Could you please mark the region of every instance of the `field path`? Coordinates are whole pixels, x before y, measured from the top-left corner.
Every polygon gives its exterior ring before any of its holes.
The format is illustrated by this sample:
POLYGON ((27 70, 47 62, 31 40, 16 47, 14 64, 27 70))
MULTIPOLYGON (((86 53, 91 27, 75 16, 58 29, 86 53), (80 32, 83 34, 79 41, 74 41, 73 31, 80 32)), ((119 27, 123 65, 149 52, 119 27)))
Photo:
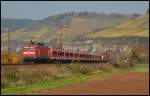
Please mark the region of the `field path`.
POLYGON ((88 95, 92 94, 91 95, 97 94, 98 95, 103 95, 107 94, 115 95, 119 94, 119 95, 123 94, 128 95, 148 95, 149 93, 149 73, 143 72, 128 72, 130 73, 125 73, 118 75, 114 75, 110 77, 100 78, 102 79, 93 80, 85 82, 78 84, 67 85, 62 87, 46 90, 40 90, 37 92, 33 94, 37 94, 49 95, 53 94, 67 94, 80 95, 84 94, 88 95))

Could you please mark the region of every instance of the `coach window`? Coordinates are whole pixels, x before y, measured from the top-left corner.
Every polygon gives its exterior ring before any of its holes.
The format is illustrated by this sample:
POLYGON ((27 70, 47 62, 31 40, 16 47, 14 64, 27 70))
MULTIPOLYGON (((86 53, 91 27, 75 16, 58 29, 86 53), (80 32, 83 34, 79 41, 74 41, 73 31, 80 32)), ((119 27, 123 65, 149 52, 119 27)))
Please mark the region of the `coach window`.
POLYGON ((83 58, 85 58, 85 54, 83 54, 83 58))
POLYGON ((85 53, 85 58, 87 58, 87 55, 85 53))
POLYGON ((69 56, 69 53, 67 53, 67 56, 69 56))
POLYGON ((63 52, 60 52, 60 55, 63 56, 63 52))
POLYGON ((63 56, 63 52, 61 52, 61 56, 63 56))
POLYGON ((65 55, 66 56, 70 55, 66 52, 65 55))
POLYGON ((59 57, 61 54, 61 52, 59 50, 58 53, 59 57))
POLYGON ((80 54, 80 58, 82 58, 82 54, 80 54))
POLYGON ((82 54, 82 58, 84 58, 84 54, 82 54))
POLYGON ((80 58, 82 58, 82 54, 80 54, 80 58))
POLYGON ((93 59, 95 59, 95 55, 93 55, 93 59))
POLYGON ((84 58, 84 54, 82 54, 82 58, 84 58))
POLYGON ((61 51, 59 51, 58 53, 59 57, 61 55, 61 51))
POLYGON ((59 56, 61 56, 61 51, 59 51, 59 56))
POLYGON ((73 53, 70 53, 70 56, 73 56, 73 53))
POLYGON ((93 55, 91 55, 91 59, 93 59, 93 55))
POLYGON ((53 51, 53 54, 56 55, 57 55, 57 51, 53 51))
POLYGON ((78 56, 77 52, 76 54, 75 52, 75 56, 78 56))
POLYGON ((69 56, 71 56, 71 53, 69 53, 69 56))
POLYGON ((89 57, 89 55, 86 55, 87 60, 89 57))
POLYGON ((51 55, 51 51, 49 49, 49 55, 51 55))
POLYGON ((86 58, 88 58, 88 55, 86 55, 86 58))

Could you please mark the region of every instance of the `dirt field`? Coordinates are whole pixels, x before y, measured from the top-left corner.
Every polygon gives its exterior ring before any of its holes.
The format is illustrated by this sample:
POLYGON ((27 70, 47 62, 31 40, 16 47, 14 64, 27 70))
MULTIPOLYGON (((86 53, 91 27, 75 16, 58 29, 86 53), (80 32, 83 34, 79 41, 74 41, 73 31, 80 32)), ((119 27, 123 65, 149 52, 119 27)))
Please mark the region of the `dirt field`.
POLYGON ((129 95, 148 95, 149 93, 149 78, 148 74, 150 73, 135 72, 131 72, 129 73, 125 73, 121 75, 115 75, 113 76, 100 79, 89 81, 80 84, 76 84, 64 86, 60 88, 56 88, 47 90, 41 90, 33 94, 42 94, 46 95, 57 94, 67 94, 80 95, 84 94, 88 95, 92 94, 103 95, 107 94, 116 95, 124 95, 122 94, 129 95))

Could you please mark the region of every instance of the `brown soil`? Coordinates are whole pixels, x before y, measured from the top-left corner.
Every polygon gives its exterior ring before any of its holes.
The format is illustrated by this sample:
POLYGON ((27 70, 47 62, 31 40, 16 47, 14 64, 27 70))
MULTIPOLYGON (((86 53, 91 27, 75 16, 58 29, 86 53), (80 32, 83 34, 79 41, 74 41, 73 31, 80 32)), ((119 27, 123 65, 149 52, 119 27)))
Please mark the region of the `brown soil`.
POLYGON ((89 81, 78 84, 68 85, 62 87, 46 90, 40 90, 33 94, 39 94, 48 95, 61 94, 65 95, 65 94, 82 95, 101 95, 148 95, 149 93, 149 73, 135 72, 131 72, 129 73, 125 73, 120 75, 116 75, 109 77, 89 81))

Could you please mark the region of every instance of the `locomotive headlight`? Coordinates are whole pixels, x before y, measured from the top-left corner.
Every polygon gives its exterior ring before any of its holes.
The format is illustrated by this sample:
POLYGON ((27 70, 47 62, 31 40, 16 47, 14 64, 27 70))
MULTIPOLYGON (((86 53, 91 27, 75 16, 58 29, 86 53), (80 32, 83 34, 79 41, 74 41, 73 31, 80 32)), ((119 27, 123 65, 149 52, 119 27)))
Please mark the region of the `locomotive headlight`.
POLYGON ((24 52, 22 53, 24 54, 35 54, 35 52, 26 51, 24 52))
POLYGON ((34 54, 36 52, 30 52, 30 54, 34 54))
POLYGON ((104 57, 105 56, 101 56, 102 60, 104 57))
POLYGON ((24 52, 22 53, 24 54, 28 54, 28 52, 26 51, 24 52))

